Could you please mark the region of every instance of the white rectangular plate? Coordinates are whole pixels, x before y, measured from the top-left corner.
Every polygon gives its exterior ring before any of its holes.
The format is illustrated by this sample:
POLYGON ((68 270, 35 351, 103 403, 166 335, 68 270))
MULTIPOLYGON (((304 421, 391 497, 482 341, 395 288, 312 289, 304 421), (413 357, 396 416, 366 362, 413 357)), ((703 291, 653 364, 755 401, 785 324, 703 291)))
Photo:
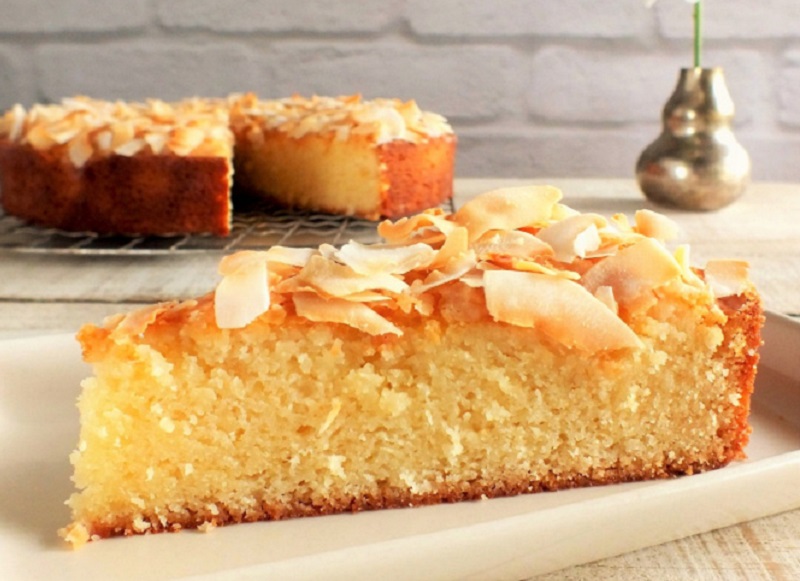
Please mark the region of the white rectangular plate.
POLYGON ((769 314, 751 421, 755 429, 748 450, 749 459, 716 471, 672 480, 616 485, 457 504, 238 525, 203 534, 198 531, 105 540, 73 552, 56 536, 56 530, 67 523, 70 515, 63 503, 72 490, 68 457, 78 438, 78 415, 74 403, 88 368, 80 362, 80 351, 72 336, 58 335, 0 342, 0 577, 7 579, 167 579, 189 577, 199 579, 348 579, 368 577, 374 579, 520 579, 799 507, 800 503, 800 379, 800 324, 783 317, 769 314))

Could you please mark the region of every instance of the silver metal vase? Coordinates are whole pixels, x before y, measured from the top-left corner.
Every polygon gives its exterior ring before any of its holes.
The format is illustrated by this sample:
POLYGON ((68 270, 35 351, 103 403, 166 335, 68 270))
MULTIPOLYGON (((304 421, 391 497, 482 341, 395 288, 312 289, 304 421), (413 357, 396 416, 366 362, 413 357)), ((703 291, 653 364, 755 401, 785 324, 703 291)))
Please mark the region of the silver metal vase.
POLYGON ((726 85, 722 68, 686 68, 681 70, 677 86, 663 109, 663 132, 641 154, 636 165, 636 175, 640 188, 647 198, 658 204, 691 210, 715 210, 728 205, 740 197, 750 182, 751 162, 748 154, 735 137, 732 128, 734 105, 726 85))

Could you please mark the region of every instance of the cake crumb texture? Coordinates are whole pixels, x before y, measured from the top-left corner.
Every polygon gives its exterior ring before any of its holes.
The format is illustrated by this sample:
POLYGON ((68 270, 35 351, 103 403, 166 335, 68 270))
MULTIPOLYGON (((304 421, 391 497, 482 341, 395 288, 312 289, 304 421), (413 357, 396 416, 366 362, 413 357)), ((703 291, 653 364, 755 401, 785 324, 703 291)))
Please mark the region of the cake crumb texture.
MULTIPOLYGON (((156 323, 142 337, 103 346, 105 362, 96 363, 98 378, 86 379, 80 405, 83 422, 80 449, 71 456, 79 489, 69 502, 81 524, 72 527, 101 537, 197 526, 463 500, 685 474, 714 468, 744 456, 749 389, 748 340, 720 339, 720 321, 709 321, 690 309, 671 324, 647 317, 639 321, 647 347, 631 359, 606 356, 591 358, 549 347, 535 331, 490 323, 451 323, 438 319, 407 323, 403 340, 370 339, 343 325, 301 323, 255 324, 239 332, 208 333, 210 313, 201 311, 189 313, 178 329, 156 323)), ((84 345, 106 339, 102 330, 84 330, 84 345)), ((733 318, 758 317, 757 313, 735 312, 733 318)), ((665 308, 674 313, 688 308, 675 303, 665 308)))

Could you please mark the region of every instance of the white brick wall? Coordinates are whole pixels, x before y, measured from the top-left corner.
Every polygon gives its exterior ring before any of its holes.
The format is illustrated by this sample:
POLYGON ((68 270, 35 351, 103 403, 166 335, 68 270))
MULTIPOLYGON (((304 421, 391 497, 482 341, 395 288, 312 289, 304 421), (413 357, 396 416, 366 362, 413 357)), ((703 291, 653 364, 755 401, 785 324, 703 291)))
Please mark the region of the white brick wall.
MULTIPOLYGON (((662 0, 649 10, 642 0, 180 0, 0 0, 0 107, 52 100, 75 94, 132 99, 155 97, 167 99, 253 90, 263 95, 363 93, 366 97, 391 96, 417 99, 423 107, 448 115, 460 136, 459 176, 631 176, 638 152, 659 132, 661 110, 673 87, 680 67, 691 65, 691 6, 680 0, 662 0)), ((800 1, 788 0, 705 0, 706 36, 704 64, 724 66, 737 109, 737 134, 753 156, 756 180, 800 180, 800 1)))

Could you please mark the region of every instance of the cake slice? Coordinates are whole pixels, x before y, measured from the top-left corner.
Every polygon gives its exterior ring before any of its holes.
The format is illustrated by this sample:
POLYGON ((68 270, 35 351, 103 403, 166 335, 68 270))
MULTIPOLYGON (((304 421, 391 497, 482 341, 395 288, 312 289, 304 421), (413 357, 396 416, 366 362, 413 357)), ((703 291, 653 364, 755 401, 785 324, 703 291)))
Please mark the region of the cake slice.
POLYGON ((78 491, 69 499, 74 521, 60 533, 76 546, 97 538, 243 522, 465 500, 680 475, 717 468, 744 456, 762 318, 760 300, 741 261, 710 261, 703 270, 690 268, 687 246, 669 250, 662 241, 675 235, 675 223, 650 211, 639 211, 633 219, 577 213, 559 202, 562 193, 548 186, 495 190, 473 199, 452 215, 436 209, 378 227, 385 244, 293 249, 278 247, 226 256, 220 264, 221 281, 216 291, 195 300, 162 304, 111 318, 102 327, 86 326, 79 333, 85 359, 95 368, 80 397, 81 435, 72 459, 78 491))

